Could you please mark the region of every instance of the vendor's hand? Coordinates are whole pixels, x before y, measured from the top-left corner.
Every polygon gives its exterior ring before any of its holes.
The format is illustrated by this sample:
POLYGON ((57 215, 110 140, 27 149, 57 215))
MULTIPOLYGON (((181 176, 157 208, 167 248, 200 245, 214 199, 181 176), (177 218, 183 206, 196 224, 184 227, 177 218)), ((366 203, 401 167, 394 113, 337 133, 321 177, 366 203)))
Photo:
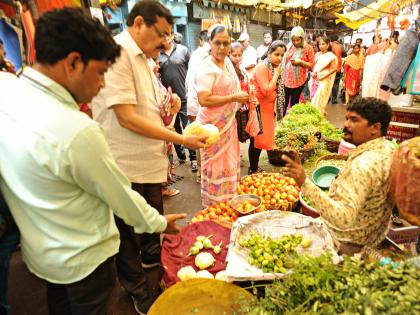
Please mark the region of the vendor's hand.
POLYGON ((170 111, 171 114, 174 115, 178 113, 181 107, 181 100, 179 96, 177 94, 173 93, 172 96, 172 101, 170 111))
POLYGON ((209 137, 205 135, 198 136, 194 135, 187 135, 189 136, 184 136, 184 140, 183 145, 188 148, 191 149, 197 149, 204 148, 206 145, 206 139, 209 137))
POLYGON ((293 151, 294 156, 294 160, 293 160, 289 157, 288 156, 283 154, 281 158, 282 158, 282 160, 286 162, 286 165, 284 173, 287 176, 291 177, 295 179, 299 187, 301 187, 305 181, 306 177, 306 175, 304 170, 299 156, 297 152, 293 151))
POLYGON ((178 220, 183 219, 187 217, 187 214, 185 213, 181 213, 179 214, 172 214, 164 215, 165 218, 167 222, 167 226, 164 232, 164 233, 171 234, 176 234, 180 232, 180 230, 178 226, 174 223, 178 220))
POLYGON ((249 100, 249 94, 243 91, 241 91, 233 95, 233 101, 240 103, 247 103, 249 100))

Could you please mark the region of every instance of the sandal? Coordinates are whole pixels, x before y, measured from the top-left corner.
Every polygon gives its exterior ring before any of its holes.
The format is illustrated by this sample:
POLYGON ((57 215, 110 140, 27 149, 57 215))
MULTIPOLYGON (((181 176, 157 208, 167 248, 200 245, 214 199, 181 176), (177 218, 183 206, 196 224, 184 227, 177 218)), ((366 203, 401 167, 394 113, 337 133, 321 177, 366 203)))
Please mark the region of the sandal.
POLYGON ((162 196, 167 197, 171 197, 179 194, 181 192, 178 190, 173 188, 165 187, 162 190, 162 196))

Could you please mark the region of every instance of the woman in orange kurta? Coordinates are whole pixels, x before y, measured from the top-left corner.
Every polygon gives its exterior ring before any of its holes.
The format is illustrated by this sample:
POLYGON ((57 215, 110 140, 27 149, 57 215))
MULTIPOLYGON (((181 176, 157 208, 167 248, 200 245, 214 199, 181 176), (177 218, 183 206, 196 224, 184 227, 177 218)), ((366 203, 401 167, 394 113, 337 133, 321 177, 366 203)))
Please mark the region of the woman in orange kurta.
POLYGON ((251 174, 262 170, 258 166, 261 149, 270 150, 275 146, 274 137, 275 117, 277 111, 277 115, 283 116, 285 104, 283 79, 282 74, 282 63, 283 57, 286 51, 286 46, 281 40, 275 40, 270 46, 267 52, 267 57, 256 66, 254 73, 254 81, 257 99, 260 105, 263 133, 255 137, 250 139, 249 154, 250 166, 248 172, 251 174))

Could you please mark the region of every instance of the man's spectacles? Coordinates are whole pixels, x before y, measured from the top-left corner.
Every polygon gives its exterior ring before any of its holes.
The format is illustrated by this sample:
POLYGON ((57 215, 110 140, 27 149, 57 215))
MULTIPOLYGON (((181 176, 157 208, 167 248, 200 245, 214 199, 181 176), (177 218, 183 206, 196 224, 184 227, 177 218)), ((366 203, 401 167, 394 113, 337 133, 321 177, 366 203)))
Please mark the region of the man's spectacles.
POLYGON ((220 47, 223 45, 225 47, 230 47, 231 43, 228 41, 220 42, 222 41, 215 41, 213 42, 212 42, 215 46, 220 47))
POLYGON ((165 34, 158 29, 153 23, 152 25, 153 27, 159 36, 161 38, 165 40, 169 40, 171 36, 166 34, 165 34))

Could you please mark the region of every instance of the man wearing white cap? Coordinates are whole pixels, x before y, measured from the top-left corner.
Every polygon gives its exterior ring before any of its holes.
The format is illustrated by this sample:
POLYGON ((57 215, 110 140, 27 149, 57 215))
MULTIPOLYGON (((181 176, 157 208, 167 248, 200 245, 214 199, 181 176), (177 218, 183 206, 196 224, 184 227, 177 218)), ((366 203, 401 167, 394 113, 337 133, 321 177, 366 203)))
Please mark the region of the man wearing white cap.
POLYGON ((242 65, 246 70, 251 77, 253 72, 253 71, 257 63, 257 52, 255 48, 250 45, 249 44, 249 37, 248 33, 243 32, 240 36, 238 40, 242 45, 244 48, 242 63, 242 65))

